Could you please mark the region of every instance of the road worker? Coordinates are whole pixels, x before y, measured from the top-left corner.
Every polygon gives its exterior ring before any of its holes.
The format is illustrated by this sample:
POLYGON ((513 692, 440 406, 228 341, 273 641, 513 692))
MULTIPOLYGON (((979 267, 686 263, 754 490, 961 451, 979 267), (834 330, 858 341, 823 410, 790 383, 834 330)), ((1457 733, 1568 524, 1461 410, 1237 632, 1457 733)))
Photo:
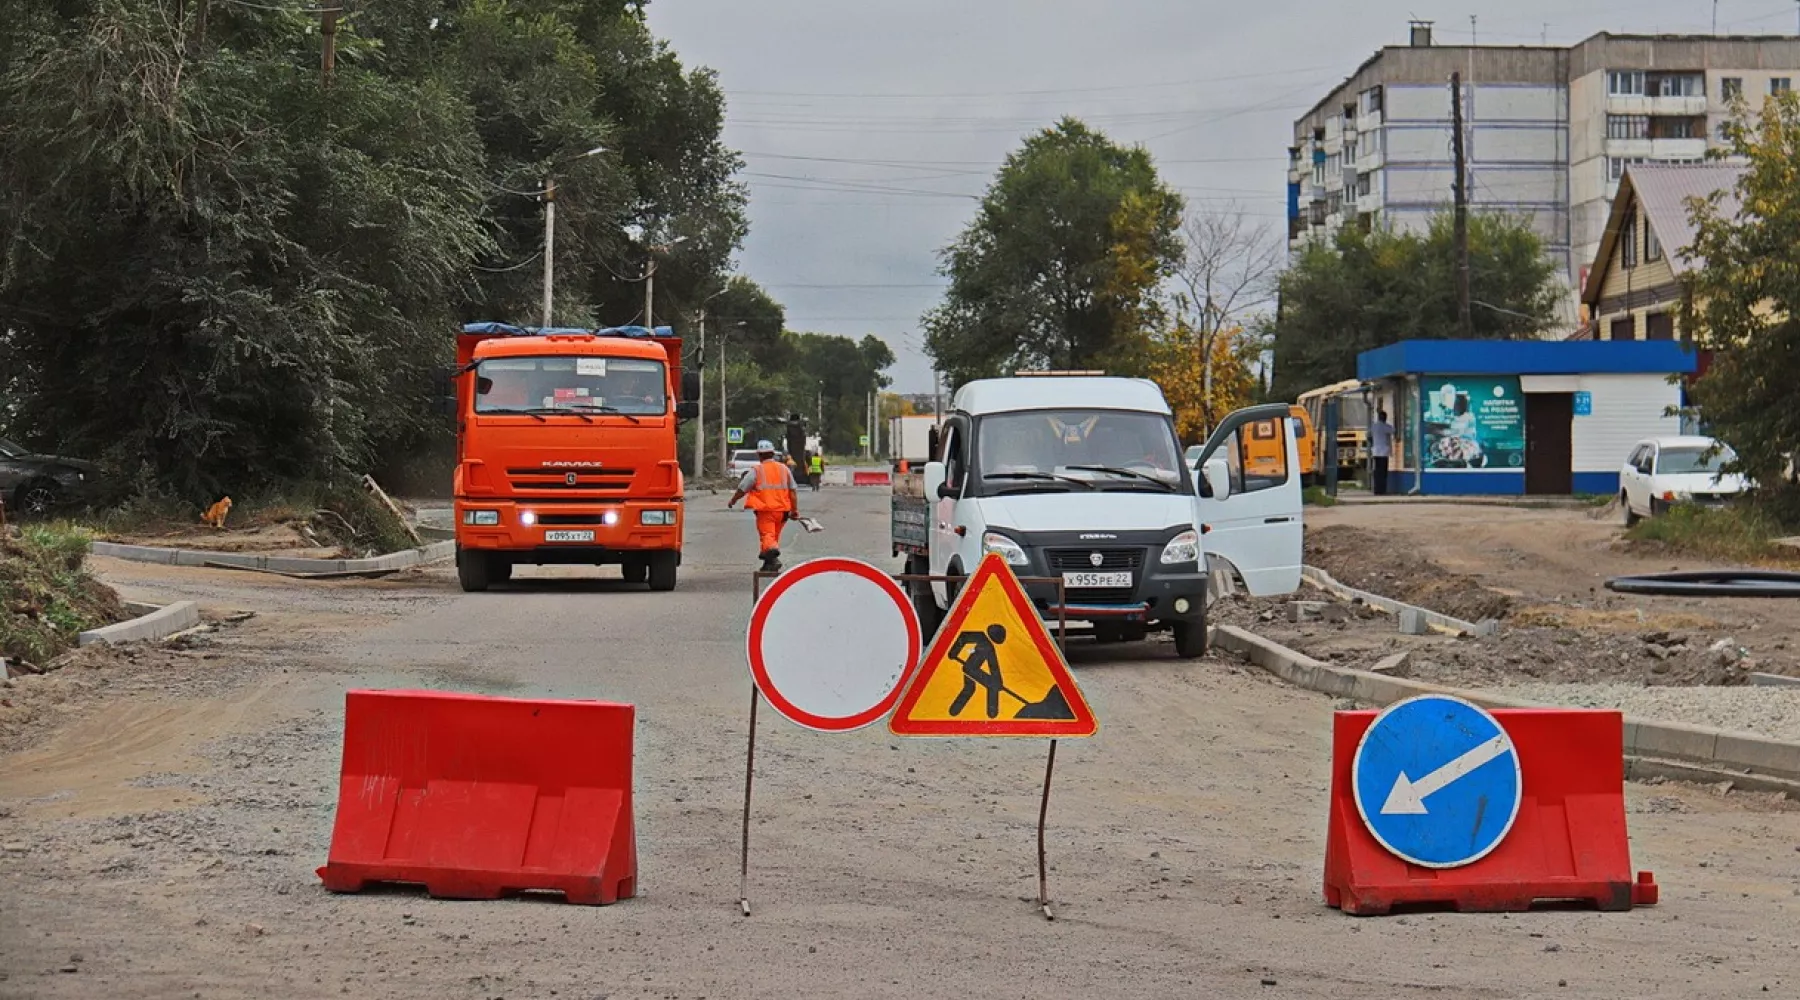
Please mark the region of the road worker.
POLYGON ((744 473, 735 492, 728 502, 728 508, 734 508, 740 499, 745 499, 746 509, 754 512, 759 536, 762 572, 780 572, 780 537, 785 521, 799 519, 796 480, 790 468, 776 458, 776 450, 769 440, 761 440, 757 446, 759 462, 757 467, 744 473))
POLYGON ((821 454, 815 453, 810 456, 810 465, 808 477, 811 490, 816 492, 820 489, 824 468, 824 461, 821 454))

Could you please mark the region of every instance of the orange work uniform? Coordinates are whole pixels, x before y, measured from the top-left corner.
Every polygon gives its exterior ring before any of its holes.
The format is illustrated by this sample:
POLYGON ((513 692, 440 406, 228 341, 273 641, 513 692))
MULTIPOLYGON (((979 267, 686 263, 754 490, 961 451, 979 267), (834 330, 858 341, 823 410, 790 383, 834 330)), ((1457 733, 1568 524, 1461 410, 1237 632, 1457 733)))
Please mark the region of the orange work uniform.
POLYGON ((784 464, 772 459, 761 462, 756 471, 756 482, 749 492, 745 502, 746 509, 754 511, 762 553, 779 549, 781 532, 789 515, 794 509, 793 492, 796 487, 792 471, 784 464))

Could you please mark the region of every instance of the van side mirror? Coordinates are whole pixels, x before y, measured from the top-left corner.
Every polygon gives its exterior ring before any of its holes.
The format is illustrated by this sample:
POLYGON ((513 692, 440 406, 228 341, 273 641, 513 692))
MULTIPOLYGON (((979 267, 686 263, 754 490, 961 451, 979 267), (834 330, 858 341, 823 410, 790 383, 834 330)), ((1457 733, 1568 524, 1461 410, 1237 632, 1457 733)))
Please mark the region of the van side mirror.
POLYGON ((925 464, 922 473, 922 483, 925 495, 929 498, 944 498, 942 490, 945 485, 946 473, 945 463, 938 461, 930 461, 925 464))
POLYGON ((1221 457, 1207 459, 1203 466, 1202 489, 1202 496, 1217 500, 1227 499, 1231 494, 1229 468, 1227 460, 1221 457))
POLYGON ((685 400, 677 404, 676 413, 678 420, 689 420, 698 417, 700 412, 700 403, 690 400, 685 400))
POLYGON ((681 385, 681 402, 697 402, 701 396, 701 372, 690 370, 682 372, 681 385))
POLYGON ((936 492, 938 499, 948 499, 953 500, 957 499, 960 492, 956 486, 948 481, 939 482, 936 492))

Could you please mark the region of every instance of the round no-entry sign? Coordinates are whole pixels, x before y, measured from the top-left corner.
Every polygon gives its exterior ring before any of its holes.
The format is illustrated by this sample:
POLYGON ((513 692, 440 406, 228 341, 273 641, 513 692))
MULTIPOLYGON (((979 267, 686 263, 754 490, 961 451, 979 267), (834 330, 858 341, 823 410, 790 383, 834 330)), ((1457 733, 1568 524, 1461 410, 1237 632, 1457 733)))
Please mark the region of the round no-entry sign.
POLYGON ((888 574, 870 564, 845 558, 821 558, 802 563, 776 579, 755 603, 747 638, 747 657, 756 686, 778 712, 796 724, 819 731, 845 732, 871 725, 891 711, 921 651, 920 627, 910 600, 888 574))

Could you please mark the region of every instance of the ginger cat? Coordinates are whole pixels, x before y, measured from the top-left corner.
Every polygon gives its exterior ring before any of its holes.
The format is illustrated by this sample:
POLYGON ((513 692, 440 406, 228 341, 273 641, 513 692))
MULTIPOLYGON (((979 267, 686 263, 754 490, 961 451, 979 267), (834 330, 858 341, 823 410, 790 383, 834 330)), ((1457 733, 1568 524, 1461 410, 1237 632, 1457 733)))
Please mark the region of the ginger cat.
POLYGON ((223 530, 225 522, 234 501, 227 495, 209 507, 202 516, 202 521, 218 530, 223 530))

